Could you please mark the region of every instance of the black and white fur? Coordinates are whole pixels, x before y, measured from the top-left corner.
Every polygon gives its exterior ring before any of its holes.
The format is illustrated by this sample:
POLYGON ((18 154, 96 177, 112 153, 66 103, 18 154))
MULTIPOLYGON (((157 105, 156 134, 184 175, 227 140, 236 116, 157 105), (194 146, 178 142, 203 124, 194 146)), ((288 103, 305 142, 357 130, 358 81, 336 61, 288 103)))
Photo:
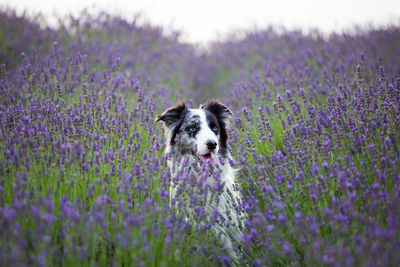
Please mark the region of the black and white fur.
MULTIPOLYGON (((214 201, 208 204, 214 206, 209 209, 216 208, 228 223, 225 227, 218 225, 214 227, 215 234, 219 235, 226 248, 230 251, 231 255, 236 258, 238 254, 234 251, 232 244, 239 242, 242 234, 242 225, 244 217, 243 213, 238 211, 238 206, 241 201, 239 193, 235 189, 235 182, 234 180, 235 172, 229 163, 231 156, 229 151, 227 142, 228 138, 227 130, 227 126, 232 115, 232 111, 218 100, 211 99, 197 109, 191 109, 187 108, 184 102, 180 102, 164 111, 161 115, 158 116, 156 121, 162 121, 166 140, 166 148, 165 153, 169 155, 168 160, 168 165, 173 176, 182 168, 180 157, 189 157, 190 161, 201 166, 207 165, 220 171, 220 177, 223 188, 219 196, 219 201, 214 201)), ((177 186, 171 178, 170 199, 173 199, 177 193, 177 186)))

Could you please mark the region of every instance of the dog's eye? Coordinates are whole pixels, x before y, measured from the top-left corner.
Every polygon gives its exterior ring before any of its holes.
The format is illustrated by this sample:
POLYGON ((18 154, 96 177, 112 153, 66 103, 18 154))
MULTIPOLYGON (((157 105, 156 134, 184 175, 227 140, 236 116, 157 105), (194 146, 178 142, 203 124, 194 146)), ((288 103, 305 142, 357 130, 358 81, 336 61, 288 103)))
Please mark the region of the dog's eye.
POLYGON ((196 131, 196 127, 190 127, 189 130, 191 132, 195 132, 196 131))
POLYGON ((212 126, 212 130, 215 132, 218 132, 218 128, 219 127, 215 126, 213 128, 212 126))

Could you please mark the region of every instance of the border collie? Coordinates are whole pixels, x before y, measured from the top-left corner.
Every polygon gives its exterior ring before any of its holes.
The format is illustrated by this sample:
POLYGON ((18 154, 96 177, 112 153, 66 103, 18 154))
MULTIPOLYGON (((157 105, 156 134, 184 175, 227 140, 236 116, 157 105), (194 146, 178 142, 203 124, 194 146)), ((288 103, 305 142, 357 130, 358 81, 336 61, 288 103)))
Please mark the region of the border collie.
MULTIPOLYGON (((166 148, 165 152, 168 156, 168 163, 172 176, 170 190, 170 202, 183 190, 179 190, 179 181, 174 180, 174 176, 178 176, 180 170, 189 166, 193 166, 199 170, 198 174, 204 175, 206 169, 211 172, 206 181, 212 187, 218 187, 217 196, 205 204, 206 216, 210 216, 216 212, 223 217, 221 224, 214 224, 213 229, 215 234, 219 236, 222 242, 233 258, 238 259, 237 253, 234 249, 234 244, 240 244, 240 239, 242 234, 242 226, 244 218, 244 213, 239 210, 241 200, 235 185, 234 179, 235 171, 229 163, 232 159, 227 144, 228 136, 226 128, 233 114, 230 109, 216 99, 211 99, 197 109, 188 109, 183 101, 169 108, 157 117, 156 121, 161 121, 163 125, 166 142, 166 148), (218 175, 210 175, 213 173, 218 173, 218 175)), ((196 181, 192 187, 201 186, 196 181)))

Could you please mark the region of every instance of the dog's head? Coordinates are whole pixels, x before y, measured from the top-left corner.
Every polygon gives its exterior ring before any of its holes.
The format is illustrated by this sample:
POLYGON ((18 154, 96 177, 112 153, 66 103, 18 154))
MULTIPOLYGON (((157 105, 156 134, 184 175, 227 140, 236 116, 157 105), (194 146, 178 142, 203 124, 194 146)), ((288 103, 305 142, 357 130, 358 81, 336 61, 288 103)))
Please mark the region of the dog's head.
POLYGON ((191 154, 195 153, 201 159, 205 161, 208 160, 215 166, 215 156, 219 153, 226 158, 228 152, 227 147, 227 143, 228 135, 226 129, 228 121, 232 116, 232 111, 218 100, 214 99, 209 99, 206 103, 201 105, 199 109, 188 109, 184 102, 180 102, 164 111, 162 114, 157 117, 156 121, 162 121, 167 142, 167 146, 171 147, 183 154, 191 154))

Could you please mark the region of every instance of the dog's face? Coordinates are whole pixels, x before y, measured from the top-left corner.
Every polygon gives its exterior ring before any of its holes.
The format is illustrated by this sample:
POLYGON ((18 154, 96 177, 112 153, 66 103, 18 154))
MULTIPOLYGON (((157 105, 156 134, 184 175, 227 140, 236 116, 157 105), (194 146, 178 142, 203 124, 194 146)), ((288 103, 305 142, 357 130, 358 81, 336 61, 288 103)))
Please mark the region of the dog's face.
POLYGON ((227 124, 233 113, 218 100, 210 99, 198 109, 188 109, 183 101, 169 108, 157 117, 157 121, 162 121, 168 146, 177 150, 183 154, 191 154, 195 153, 198 157, 204 161, 210 161, 214 167, 217 153, 223 156, 227 156, 227 139, 228 137, 226 129, 227 124))

